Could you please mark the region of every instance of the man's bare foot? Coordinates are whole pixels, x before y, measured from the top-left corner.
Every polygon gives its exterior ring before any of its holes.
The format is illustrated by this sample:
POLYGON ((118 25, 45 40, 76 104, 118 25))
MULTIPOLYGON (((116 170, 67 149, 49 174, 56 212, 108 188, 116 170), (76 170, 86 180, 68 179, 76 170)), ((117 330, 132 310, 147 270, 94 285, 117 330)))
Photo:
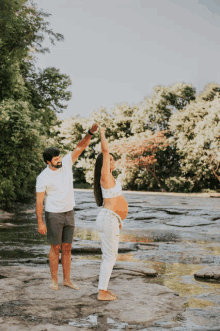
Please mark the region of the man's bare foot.
POLYGON ((73 289, 78 290, 79 288, 70 281, 63 281, 63 285, 66 286, 67 286, 73 289))
POLYGON ((111 301, 116 300, 116 296, 112 294, 111 293, 110 291, 100 290, 99 291, 97 299, 101 301, 111 301))
POLYGON ((53 280, 52 281, 52 282, 50 286, 49 287, 50 289, 55 290, 57 291, 58 289, 58 282, 57 282, 53 280))

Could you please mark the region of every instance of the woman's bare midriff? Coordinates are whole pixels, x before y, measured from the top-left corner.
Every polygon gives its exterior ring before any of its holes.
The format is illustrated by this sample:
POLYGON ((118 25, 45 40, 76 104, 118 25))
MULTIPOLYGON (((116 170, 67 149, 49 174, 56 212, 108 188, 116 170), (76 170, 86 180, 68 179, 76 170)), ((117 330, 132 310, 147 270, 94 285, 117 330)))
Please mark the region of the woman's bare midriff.
POLYGON ((113 211, 118 214, 121 218, 123 220, 127 217, 128 211, 128 204, 126 200, 123 196, 124 195, 121 195, 116 197, 110 198, 104 198, 104 203, 103 208, 109 209, 113 211))

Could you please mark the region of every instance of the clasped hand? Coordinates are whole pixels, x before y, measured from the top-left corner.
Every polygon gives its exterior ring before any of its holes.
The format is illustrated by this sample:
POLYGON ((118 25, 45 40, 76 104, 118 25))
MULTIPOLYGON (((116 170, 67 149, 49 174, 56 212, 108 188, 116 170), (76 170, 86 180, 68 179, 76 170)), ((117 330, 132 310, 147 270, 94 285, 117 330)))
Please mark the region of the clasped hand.
POLYGON ((91 131, 90 129, 91 133, 95 133, 93 132, 97 131, 98 127, 99 127, 99 123, 97 122, 96 124, 95 122, 92 126, 91 131))

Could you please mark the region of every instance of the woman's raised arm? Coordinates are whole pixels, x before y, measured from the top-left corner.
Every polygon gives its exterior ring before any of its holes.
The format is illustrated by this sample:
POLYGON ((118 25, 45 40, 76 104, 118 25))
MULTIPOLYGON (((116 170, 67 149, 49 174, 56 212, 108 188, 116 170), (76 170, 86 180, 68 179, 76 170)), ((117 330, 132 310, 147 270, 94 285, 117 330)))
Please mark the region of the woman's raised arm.
POLYGON ((108 143, 105 137, 105 128, 101 127, 100 127, 101 145, 102 152, 103 156, 103 164, 101 172, 101 175, 103 180, 107 180, 109 178, 110 172, 110 157, 109 152, 108 143))

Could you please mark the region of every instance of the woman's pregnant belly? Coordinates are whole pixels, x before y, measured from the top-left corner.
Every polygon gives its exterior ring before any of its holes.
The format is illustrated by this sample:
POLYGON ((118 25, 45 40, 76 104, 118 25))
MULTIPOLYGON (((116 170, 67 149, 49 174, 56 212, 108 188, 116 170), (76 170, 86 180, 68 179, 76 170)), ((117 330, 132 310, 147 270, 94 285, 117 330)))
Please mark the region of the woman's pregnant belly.
POLYGON ((127 217, 128 211, 128 204, 126 200, 123 196, 124 195, 120 195, 120 196, 112 198, 104 198, 104 208, 109 209, 113 211, 118 214, 121 218, 123 220, 127 217))

